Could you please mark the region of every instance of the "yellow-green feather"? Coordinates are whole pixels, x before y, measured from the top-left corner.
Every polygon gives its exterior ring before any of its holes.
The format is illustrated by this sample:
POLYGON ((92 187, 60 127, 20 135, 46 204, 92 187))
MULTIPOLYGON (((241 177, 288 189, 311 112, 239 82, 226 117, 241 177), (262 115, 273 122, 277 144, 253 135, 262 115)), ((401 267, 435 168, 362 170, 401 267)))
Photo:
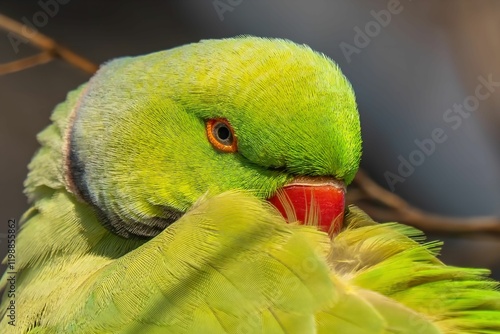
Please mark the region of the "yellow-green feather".
POLYGON ((172 333, 431 333, 486 333, 500 330, 498 321, 500 292, 494 291, 496 284, 483 278, 484 271, 446 267, 434 257, 435 246, 430 247, 413 241, 407 237, 418 233, 409 228, 394 224, 358 226, 354 207, 346 220, 350 225, 331 242, 328 236, 311 226, 288 224, 269 205, 246 193, 228 192, 199 202, 190 212, 155 238, 118 258, 112 258, 97 251, 54 256, 36 271, 30 270, 20 283, 18 330, 31 328, 34 333, 132 333, 142 331, 172 333))

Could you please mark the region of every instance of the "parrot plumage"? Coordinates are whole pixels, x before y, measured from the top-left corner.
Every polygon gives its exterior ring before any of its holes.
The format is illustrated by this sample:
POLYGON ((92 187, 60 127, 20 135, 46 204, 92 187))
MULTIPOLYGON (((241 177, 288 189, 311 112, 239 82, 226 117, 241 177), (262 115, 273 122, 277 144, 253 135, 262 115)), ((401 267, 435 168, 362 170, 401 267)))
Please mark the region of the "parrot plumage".
MULTIPOLYGON (((488 270, 448 267, 436 258, 441 243, 424 243, 422 232, 396 223, 377 224, 353 205, 343 212, 337 230, 324 231, 317 223, 322 210, 309 212, 306 225, 282 215, 266 200, 293 184, 297 189, 322 188, 325 178, 348 184, 358 169, 361 153, 360 126, 353 89, 334 62, 309 48, 285 40, 242 37, 219 40, 209 40, 143 56, 117 59, 105 64, 90 81, 69 94, 67 99, 54 110, 51 124, 37 136, 42 146, 31 161, 25 187, 32 206, 22 217, 23 226, 16 241, 16 314, 14 327, 5 311, 10 301, 4 293, 0 332, 5 333, 417 333, 500 333, 500 295, 498 283, 488 278, 488 270)), ((339 192, 332 198, 342 198, 343 187, 328 185, 339 192)), ((0 282, 5 288, 8 275, 0 282)))

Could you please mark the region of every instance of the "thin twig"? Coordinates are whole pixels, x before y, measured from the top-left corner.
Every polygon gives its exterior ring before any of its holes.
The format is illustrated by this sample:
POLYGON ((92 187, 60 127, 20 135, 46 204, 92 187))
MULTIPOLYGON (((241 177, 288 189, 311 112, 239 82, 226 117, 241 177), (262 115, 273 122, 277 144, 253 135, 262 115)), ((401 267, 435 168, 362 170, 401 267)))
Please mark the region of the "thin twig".
POLYGON ((21 71, 28 68, 43 64, 49 62, 54 59, 53 55, 49 52, 42 52, 35 55, 18 60, 3 64, 0 64, 0 75, 21 71))
POLYGON ((360 169, 356 175, 354 182, 358 185, 363 192, 370 198, 374 200, 378 200, 382 203, 392 208, 396 209, 407 208, 411 206, 404 200, 395 194, 381 187, 367 175, 364 171, 360 169))
POLYGON ((29 67, 48 62, 52 59, 60 58, 72 65, 88 73, 92 74, 96 72, 98 68, 98 66, 83 57, 60 45, 50 38, 37 31, 29 30, 23 24, 12 19, 4 15, 0 14, 0 28, 9 32, 17 35, 26 40, 43 51, 41 54, 16 61, 5 64, 0 64, 2 70, 1 74, 9 73, 21 70, 29 67), (35 62, 39 60, 39 64, 35 62))
POLYGON ((500 219, 496 217, 473 217, 469 218, 449 217, 425 212, 412 206, 407 202, 401 198, 378 185, 361 169, 356 176, 353 183, 357 192, 355 198, 349 197, 349 202, 358 205, 370 215, 375 220, 384 222, 393 221, 402 223, 413 226, 426 232, 430 232, 438 234, 474 234, 483 233, 500 235, 500 219), (359 191, 365 195, 360 196, 359 191))

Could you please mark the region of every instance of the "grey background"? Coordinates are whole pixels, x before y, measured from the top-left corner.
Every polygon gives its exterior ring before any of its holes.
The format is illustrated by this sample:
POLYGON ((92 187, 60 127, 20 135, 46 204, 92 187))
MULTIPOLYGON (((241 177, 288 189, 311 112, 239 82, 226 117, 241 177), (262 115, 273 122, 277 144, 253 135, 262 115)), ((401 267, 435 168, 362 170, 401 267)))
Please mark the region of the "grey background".
MULTIPOLYGON (((495 68, 476 71, 464 65, 448 26, 444 24, 457 9, 448 1, 401 1, 402 11, 391 19, 359 54, 354 54, 350 62, 344 56, 339 45, 342 41, 354 45, 355 28, 374 20, 369 11, 386 9, 388 1, 268 1, 221 1, 232 4, 221 20, 212 1, 122 1, 72 0, 58 7, 58 11, 40 31, 96 63, 100 63, 119 56, 144 54, 208 38, 218 38, 246 34, 268 37, 280 37, 307 44, 337 61, 355 89, 362 121, 364 144, 363 166, 375 180, 387 187, 383 172, 397 170, 399 154, 407 157, 416 147, 413 140, 429 138, 434 127, 447 127, 442 118, 445 111, 474 92, 476 76, 497 73, 495 68)), ((395 192, 420 208, 443 214, 461 216, 500 214, 500 166, 497 124, 484 120, 484 115, 499 115, 498 106, 493 98, 483 104, 455 131, 446 130, 449 137, 405 182, 397 185, 395 192)), ((8 218, 18 218, 27 207, 22 184, 27 171, 26 166, 38 146, 35 135, 49 123, 49 116, 55 105, 63 100, 67 92, 89 79, 88 75, 61 61, 54 61, 44 65, 0 77, 0 183, 0 225, 4 234, 8 218)), ((471 238, 445 238, 444 259, 450 264, 488 267, 500 278, 500 237, 487 236, 471 238)), ((43 10, 38 1, 1 0, 0 12, 18 20, 26 19, 33 23, 33 16, 43 10)), ((0 63, 22 58, 38 50, 24 43, 16 54, 5 32, 0 32, 0 63)), ((486 11, 499 10, 494 1, 481 0, 474 3, 486 6, 486 11)), ((478 34, 473 38, 480 42, 486 37, 478 34)), ((1 254, 5 253, 5 242, 0 243, 1 254)))

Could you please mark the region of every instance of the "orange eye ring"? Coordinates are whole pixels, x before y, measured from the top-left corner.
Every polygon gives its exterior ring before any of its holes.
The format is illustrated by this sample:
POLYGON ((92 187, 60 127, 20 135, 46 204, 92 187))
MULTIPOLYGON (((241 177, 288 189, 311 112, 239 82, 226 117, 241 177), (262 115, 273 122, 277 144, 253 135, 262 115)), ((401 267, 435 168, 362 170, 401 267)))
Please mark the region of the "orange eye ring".
POLYGON ((234 132, 233 128, 227 120, 223 118, 216 118, 214 119, 207 120, 206 124, 206 128, 207 136, 209 141, 217 150, 228 153, 233 153, 237 151, 237 139, 234 132))

